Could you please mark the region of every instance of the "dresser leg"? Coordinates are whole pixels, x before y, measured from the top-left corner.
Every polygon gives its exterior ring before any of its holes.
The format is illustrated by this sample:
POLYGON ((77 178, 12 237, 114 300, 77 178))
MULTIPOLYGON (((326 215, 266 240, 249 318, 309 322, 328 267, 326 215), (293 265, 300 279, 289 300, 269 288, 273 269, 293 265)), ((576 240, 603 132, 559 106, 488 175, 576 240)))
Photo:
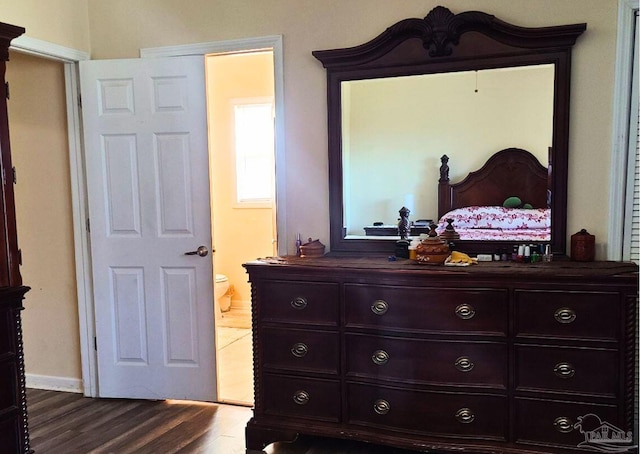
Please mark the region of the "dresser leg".
POLYGON ((246 454, 264 454, 263 448, 272 443, 277 441, 290 442, 294 442, 298 437, 298 432, 282 430, 277 430, 260 427, 253 424, 253 419, 247 425, 245 430, 246 448, 246 454))

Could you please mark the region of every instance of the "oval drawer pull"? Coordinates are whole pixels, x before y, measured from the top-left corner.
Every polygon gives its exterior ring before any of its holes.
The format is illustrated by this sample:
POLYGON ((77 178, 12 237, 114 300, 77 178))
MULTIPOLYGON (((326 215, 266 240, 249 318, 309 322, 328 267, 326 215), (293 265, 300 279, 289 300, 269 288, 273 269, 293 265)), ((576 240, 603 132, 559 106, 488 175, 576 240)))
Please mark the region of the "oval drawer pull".
POLYGON ((564 417, 559 417, 555 419, 553 424, 557 431, 563 433, 568 433, 572 431, 573 429, 573 423, 570 418, 564 417))
POLYGON ((308 303, 305 297, 295 297, 291 302, 291 307, 295 308, 293 309, 301 310, 307 307, 308 303))
POLYGON ((566 362, 562 362, 555 365, 554 369, 554 373, 559 377, 565 379, 572 378, 575 374, 575 368, 571 364, 566 362))
POLYGON ((375 401, 374 406, 374 410, 377 414, 382 415, 383 415, 387 414, 390 410, 390 406, 389 402, 383 399, 379 399, 375 401))
POLYGON ((388 304, 386 301, 382 300, 377 300, 371 305, 371 309, 374 314, 378 315, 382 315, 386 313, 388 309, 388 304))
POLYGON ((373 353, 372 357, 371 357, 373 362, 377 365, 383 365, 387 363, 390 358, 389 354, 386 351, 382 350, 378 350, 373 353))
POLYGON ((471 409, 467 408, 461 408, 456 412, 455 417, 460 423, 464 424, 468 424, 473 422, 475 418, 475 416, 471 409))
POLYGON ((308 352, 308 346, 304 343, 295 343, 291 348, 291 353, 296 357, 301 358, 305 356, 308 352))
POLYGON ((462 372, 467 372, 471 371, 474 367, 474 363, 471 361, 469 357, 464 356, 462 357, 457 358, 454 364, 457 369, 462 372))
POLYGON ((572 323, 576 318, 577 316, 575 311, 567 307, 563 307, 558 309, 554 314, 554 317, 559 323, 566 324, 572 323))
POLYGON ((309 393, 303 390, 299 390, 295 392, 293 396, 293 400, 296 404, 301 405, 305 405, 309 402, 310 398, 310 397, 309 393))
POLYGON ((460 319, 467 320, 472 319, 475 315, 475 309, 469 304, 464 303, 466 304, 461 304, 456 307, 455 309, 455 313, 460 319))

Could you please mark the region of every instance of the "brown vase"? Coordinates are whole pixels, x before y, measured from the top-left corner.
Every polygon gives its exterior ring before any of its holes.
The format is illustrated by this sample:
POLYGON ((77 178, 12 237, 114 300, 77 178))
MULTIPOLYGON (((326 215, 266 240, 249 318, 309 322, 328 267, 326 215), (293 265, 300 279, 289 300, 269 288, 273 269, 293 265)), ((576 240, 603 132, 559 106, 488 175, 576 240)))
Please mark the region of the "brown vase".
POLYGON ((435 230, 436 226, 435 224, 431 224, 428 238, 422 240, 420 244, 417 245, 416 250, 416 258, 417 262, 423 264, 438 265, 443 264, 450 254, 450 248, 448 242, 440 238, 435 230))
POLYGON ((588 233, 586 229, 583 229, 571 236, 571 259, 574 261, 584 262, 593 261, 595 258, 595 236, 588 233))

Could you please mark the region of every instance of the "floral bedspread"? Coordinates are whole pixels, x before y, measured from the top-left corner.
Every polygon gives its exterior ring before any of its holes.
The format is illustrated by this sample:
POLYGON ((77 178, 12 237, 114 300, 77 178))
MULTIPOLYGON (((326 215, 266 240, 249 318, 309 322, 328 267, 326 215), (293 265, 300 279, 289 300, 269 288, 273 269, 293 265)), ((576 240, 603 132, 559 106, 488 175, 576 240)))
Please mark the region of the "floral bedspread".
POLYGON ((442 233, 447 225, 447 219, 453 219, 453 225, 460 238, 466 240, 500 240, 523 241, 550 241, 550 209, 543 208, 534 209, 507 208, 496 206, 473 206, 453 210, 442 216, 438 223, 438 234, 442 233))

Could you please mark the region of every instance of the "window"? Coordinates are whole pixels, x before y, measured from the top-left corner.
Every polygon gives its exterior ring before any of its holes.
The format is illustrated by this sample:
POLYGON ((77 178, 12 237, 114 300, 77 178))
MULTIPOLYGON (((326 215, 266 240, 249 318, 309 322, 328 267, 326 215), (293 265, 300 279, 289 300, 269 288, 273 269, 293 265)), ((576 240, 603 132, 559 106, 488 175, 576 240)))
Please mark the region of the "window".
POLYGON ((236 207, 271 207, 273 202, 274 184, 273 180, 274 170, 274 131, 273 100, 258 102, 250 100, 233 100, 234 122, 234 132, 236 175, 236 207))

